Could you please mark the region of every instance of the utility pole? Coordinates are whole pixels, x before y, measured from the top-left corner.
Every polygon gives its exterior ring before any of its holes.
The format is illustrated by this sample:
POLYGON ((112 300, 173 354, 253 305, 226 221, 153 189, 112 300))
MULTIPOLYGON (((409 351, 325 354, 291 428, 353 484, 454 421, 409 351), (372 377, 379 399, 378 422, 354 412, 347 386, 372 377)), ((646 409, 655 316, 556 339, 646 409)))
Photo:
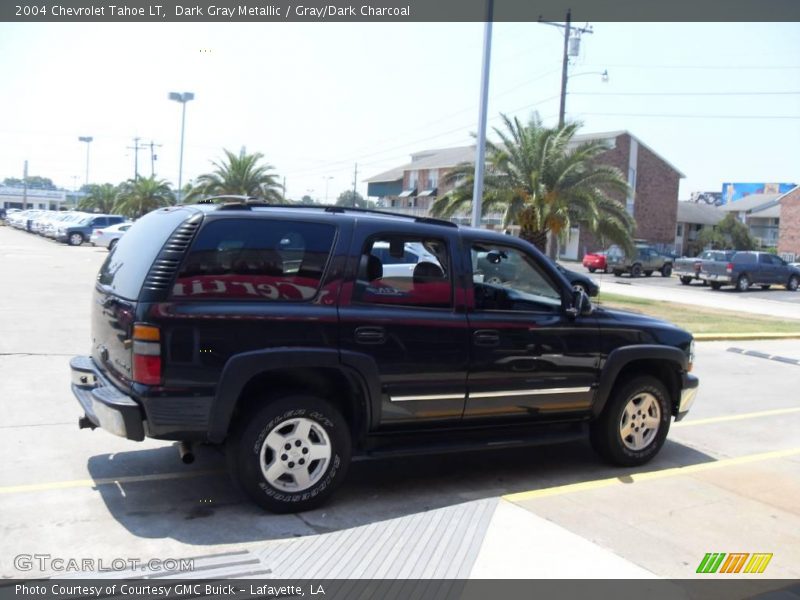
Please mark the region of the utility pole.
POLYGON ((540 23, 550 25, 564 29, 564 39, 562 65, 562 72, 558 128, 563 126, 565 122, 565 107, 567 91, 569 56, 578 56, 579 47, 580 34, 587 33, 593 33, 591 26, 579 27, 573 27, 571 23, 571 9, 567 9, 565 24, 550 22, 539 20, 540 23), (573 31, 578 33, 573 39, 575 40, 575 48, 571 50, 569 42, 573 31))
POLYGON ((161 147, 163 144, 156 144, 151 140, 150 145, 149 143, 151 158, 151 177, 154 177, 155 172, 154 171, 154 161, 157 160, 157 156, 154 152, 154 147, 161 147))
POLYGON ((24 161, 23 182, 23 210, 27 210, 27 190, 28 168, 28 161, 26 160, 24 161))
POLYGON ((283 198, 284 204, 286 201, 286 178, 284 175, 283 180, 283 187, 282 185, 283 193, 283 198))
POLYGON ((145 148, 146 146, 139 146, 140 137, 134 137, 134 147, 128 147, 126 148, 134 150, 135 166, 134 170, 135 172, 134 181, 138 181, 138 151, 145 148))
POLYGON ((356 162, 355 165, 354 175, 353 190, 353 194, 352 201, 353 207, 356 207, 356 191, 357 179, 358 167, 356 162))
POLYGON ((475 172, 472 203, 471 226, 476 228, 480 227, 482 212, 482 201, 484 181, 486 135, 491 50, 493 10, 493 0, 487 0, 487 18, 484 30, 482 67, 481 76, 481 88, 479 102, 479 113, 478 134, 476 150, 475 172))

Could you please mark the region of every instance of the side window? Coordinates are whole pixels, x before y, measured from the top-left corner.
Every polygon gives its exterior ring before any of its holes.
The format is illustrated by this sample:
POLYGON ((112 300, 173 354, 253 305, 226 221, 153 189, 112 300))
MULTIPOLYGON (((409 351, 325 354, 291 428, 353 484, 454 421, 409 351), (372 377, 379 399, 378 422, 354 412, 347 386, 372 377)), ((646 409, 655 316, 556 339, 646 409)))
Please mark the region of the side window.
POLYGON ((447 244, 441 240, 401 235, 382 235, 368 240, 361 254, 353 300, 358 303, 433 308, 448 308, 452 306, 452 277, 447 244))
POLYGON ((91 227, 96 229, 97 228, 102 228, 106 226, 107 224, 107 218, 103 217, 97 217, 92 220, 90 224, 91 227))
POLYGON ((172 298, 176 300, 209 299, 229 299, 275 301, 306 301, 316 297, 335 236, 335 227, 327 224, 279 220, 253 219, 226 219, 211 221, 202 228, 183 262, 172 292, 172 298))
POLYGON ((475 305, 478 310, 526 311, 555 313, 560 311, 562 302, 560 288, 553 284, 535 261, 518 249, 491 244, 474 244, 471 249, 475 305))

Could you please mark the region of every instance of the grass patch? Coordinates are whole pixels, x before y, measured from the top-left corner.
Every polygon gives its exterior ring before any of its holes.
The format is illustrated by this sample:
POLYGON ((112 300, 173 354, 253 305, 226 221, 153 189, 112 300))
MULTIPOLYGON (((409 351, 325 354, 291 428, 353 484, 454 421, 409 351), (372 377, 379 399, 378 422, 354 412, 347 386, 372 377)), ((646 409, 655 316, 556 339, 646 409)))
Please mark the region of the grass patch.
POLYGON ((695 334, 702 333, 712 333, 716 334, 727 333, 800 333, 800 322, 753 314, 648 299, 636 298, 601 292, 598 298, 599 306, 630 311, 669 321, 695 334))

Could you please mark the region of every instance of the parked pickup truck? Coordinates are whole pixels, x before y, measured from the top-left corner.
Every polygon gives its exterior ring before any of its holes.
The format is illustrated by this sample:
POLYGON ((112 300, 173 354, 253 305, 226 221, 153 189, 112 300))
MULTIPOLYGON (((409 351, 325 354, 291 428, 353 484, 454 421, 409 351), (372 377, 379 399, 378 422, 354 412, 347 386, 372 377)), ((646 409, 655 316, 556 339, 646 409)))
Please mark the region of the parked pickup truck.
POLYGON ((732 251, 708 250, 703 252, 699 256, 692 258, 680 258, 675 261, 673 271, 683 285, 688 285, 694 280, 701 280, 705 286, 708 283, 700 277, 704 262, 712 261, 729 262, 735 252, 732 251))
POLYGON ((800 269, 791 266, 778 256, 763 252, 743 252, 735 252, 730 260, 704 262, 700 274, 701 279, 708 282, 712 289, 718 290, 724 285, 734 286, 738 291, 745 291, 753 285, 758 285, 763 289, 767 289, 772 285, 784 285, 788 290, 793 291, 797 290, 800 283, 800 269))
POLYGON ((635 248, 635 254, 629 257, 617 246, 611 246, 607 253, 607 269, 612 271, 615 276, 620 276, 624 273, 629 273, 632 278, 638 277, 643 274, 649 278, 656 270, 664 277, 670 277, 673 269, 673 259, 661 253, 655 248, 646 243, 637 242, 635 248))

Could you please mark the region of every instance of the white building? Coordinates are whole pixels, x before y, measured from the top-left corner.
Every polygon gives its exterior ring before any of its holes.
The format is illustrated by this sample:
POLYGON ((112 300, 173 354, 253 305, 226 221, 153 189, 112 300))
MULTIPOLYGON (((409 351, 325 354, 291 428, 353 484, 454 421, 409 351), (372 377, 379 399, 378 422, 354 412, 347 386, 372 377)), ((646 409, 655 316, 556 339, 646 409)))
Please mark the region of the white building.
POLYGON ((24 189, 20 187, 10 187, 0 186, 0 208, 8 209, 13 208, 22 209, 26 201, 28 209, 42 209, 59 210, 66 202, 66 192, 61 190, 50 190, 34 189, 28 188, 26 193, 24 189))

